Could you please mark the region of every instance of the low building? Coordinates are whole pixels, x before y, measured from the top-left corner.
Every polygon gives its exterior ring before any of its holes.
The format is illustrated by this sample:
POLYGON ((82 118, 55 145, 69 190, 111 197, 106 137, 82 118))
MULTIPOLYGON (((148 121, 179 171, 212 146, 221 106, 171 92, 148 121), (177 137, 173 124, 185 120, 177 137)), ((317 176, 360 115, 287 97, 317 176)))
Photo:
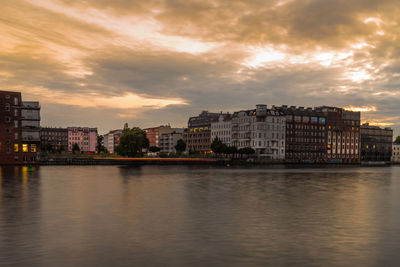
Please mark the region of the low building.
POLYGON ((218 137, 219 141, 220 140, 225 144, 229 146, 231 145, 231 132, 232 126, 231 121, 232 123, 232 117, 229 113, 225 115, 221 115, 213 120, 212 119, 211 126, 211 142, 216 138, 218 137))
POLYGON ((392 146, 392 153, 391 162, 396 163, 400 163, 400 144, 393 143, 392 146))
POLYGON ((97 128, 81 127, 68 127, 68 152, 72 152, 74 144, 78 145, 81 152, 86 153, 94 153, 96 152, 97 142, 97 128))
POLYGON ((391 161, 393 141, 393 130, 390 128, 381 128, 377 126, 373 126, 366 123, 361 126, 361 161, 378 161, 389 162, 391 161))
POLYGON ((178 140, 182 139, 182 134, 183 136, 184 129, 179 129, 171 133, 162 133, 159 139, 159 144, 160 152, 167 153, 176 153, 176 151, 175 147, 178 141, 178 140))
POLYGON ((159 139, 161 135, 167 133, 171 133, 179 129, 177 128, 173 128, 169 125, 163 125, 165 126, 161 126, 149 128, 144 129, 145 133, 146 131, 146 136, 149 141, 149 145, 150 147, 152 146, 159 147, 159 139))
POLYGON ((0 164, 35 164, 39 163, 40 157, 40 106, 38 102, 22 102, 21 92, 0 91, 0 164))
POLYGON ((120 138, 122 134, 123 130, 119 129, 117 130, 113 130, 102 136, 104 137, 103 142, 104 147, 106 148, 109 153, 114 154, 119 143, 120 138))
POLYGON ((68 129, 66 128, 58 128, 46 127, 42 127, 40 137, 41 135, 41 147, 46 149, 47 150, 52 149, 50 150, 57 151, 67 151, 68 149, 68 129))

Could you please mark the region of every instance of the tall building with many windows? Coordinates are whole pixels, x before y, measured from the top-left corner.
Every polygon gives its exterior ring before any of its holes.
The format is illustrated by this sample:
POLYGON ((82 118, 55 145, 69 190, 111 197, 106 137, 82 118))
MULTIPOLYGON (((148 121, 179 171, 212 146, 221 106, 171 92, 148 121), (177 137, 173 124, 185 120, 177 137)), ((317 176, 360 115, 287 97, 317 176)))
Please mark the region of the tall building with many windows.
POLYGON ((227 145, 230 146, 232 141, 231 138, 231 134, 232 126, 231 121, 232 123, 232 117, 230 114, 222 115, 222 114, 217 118, 213 119, 211 123, 211 142, 216 138, 217 138, 227 145))
POLYGON ((123 130, 119 129, 117 130, 113 130, 103 136, 103 144, 109 153, 114 154, 119 143, 123 130))
POLYGON ((46 127, 42 127, 40 132, 41 132, 40 136, 41 140, 41 147, 48 151, 54 151, 54 152, 58 151, 59 152, 68 150, 68 129, 66 128, 58 128, 46 127))
POLYGON ((40 106, 38 102, 22 102, 21 92, 0 91, 0 164, 38 164, 40 159, 39 153, 40 141, 40 106))

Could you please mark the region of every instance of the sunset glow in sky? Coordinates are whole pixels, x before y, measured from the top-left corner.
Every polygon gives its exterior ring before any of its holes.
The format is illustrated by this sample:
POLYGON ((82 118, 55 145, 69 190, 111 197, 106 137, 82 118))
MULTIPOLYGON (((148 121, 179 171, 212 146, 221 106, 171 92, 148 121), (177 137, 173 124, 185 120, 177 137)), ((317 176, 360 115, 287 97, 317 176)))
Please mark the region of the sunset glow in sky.
POLYGON ((399 22, 400 6, 397 0, 294 0, 287 1, 267 0, 149 0, 145 1, 123 0, 3 0, 0 12, 0 90, 22 91, 24 100, 39 100, 42 106, 42 126, 84 126, 99 127, 101 133, 121 127, 125 121, 132 126, 147 127, 170 123, 175 126, 185 126, 188 118, 205 110, 217 112, 253 108, 255 104, 311 106, 334 105, 362 111, 362 120, 400 130, 400 27, 399 22))

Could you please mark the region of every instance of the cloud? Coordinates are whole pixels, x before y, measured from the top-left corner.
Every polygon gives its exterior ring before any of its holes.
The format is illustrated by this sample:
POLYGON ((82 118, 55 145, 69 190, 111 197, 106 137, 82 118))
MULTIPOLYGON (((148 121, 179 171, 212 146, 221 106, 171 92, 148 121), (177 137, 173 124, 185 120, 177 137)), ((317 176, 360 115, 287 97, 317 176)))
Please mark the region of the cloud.
POLYGON ((3 90, 23 91, 25 99, 36 99, 42 102, 43 123, 64 126, 75 124, 96 123, 101 129, 108 130, 127 121, 132 125, 149 126, 168 123, 184 126, 188 118, 205 109, 216 111, 250 108, 259 103, 310 106, 335 105, 362 109, 363 120, 393 126, 398 132, 400 123, 398 103, 400 99, 400 55, 398 14, 400 9, 396 0, 294 0, 286 1, 264 0, 157 0, 139 1, 117 0, 113 1, 97 0, 68 1, 64 0, 4 0, 0 12, 0 80, 3 90))

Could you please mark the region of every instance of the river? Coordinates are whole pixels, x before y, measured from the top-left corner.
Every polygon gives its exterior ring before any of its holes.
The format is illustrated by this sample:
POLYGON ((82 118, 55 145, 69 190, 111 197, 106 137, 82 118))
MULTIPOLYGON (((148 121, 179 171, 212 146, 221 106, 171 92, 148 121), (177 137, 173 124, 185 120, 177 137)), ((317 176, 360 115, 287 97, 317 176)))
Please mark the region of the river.
POLYGON ((0 266, 210 266, 399 266, 400 259, 400 167, 363 168, 359 167, 335 168, 265 167, 261 168, 185 166, 155 166, 133 167, 103 166, 42 166, 31 172, 25 167, 0 167, 0 266))

